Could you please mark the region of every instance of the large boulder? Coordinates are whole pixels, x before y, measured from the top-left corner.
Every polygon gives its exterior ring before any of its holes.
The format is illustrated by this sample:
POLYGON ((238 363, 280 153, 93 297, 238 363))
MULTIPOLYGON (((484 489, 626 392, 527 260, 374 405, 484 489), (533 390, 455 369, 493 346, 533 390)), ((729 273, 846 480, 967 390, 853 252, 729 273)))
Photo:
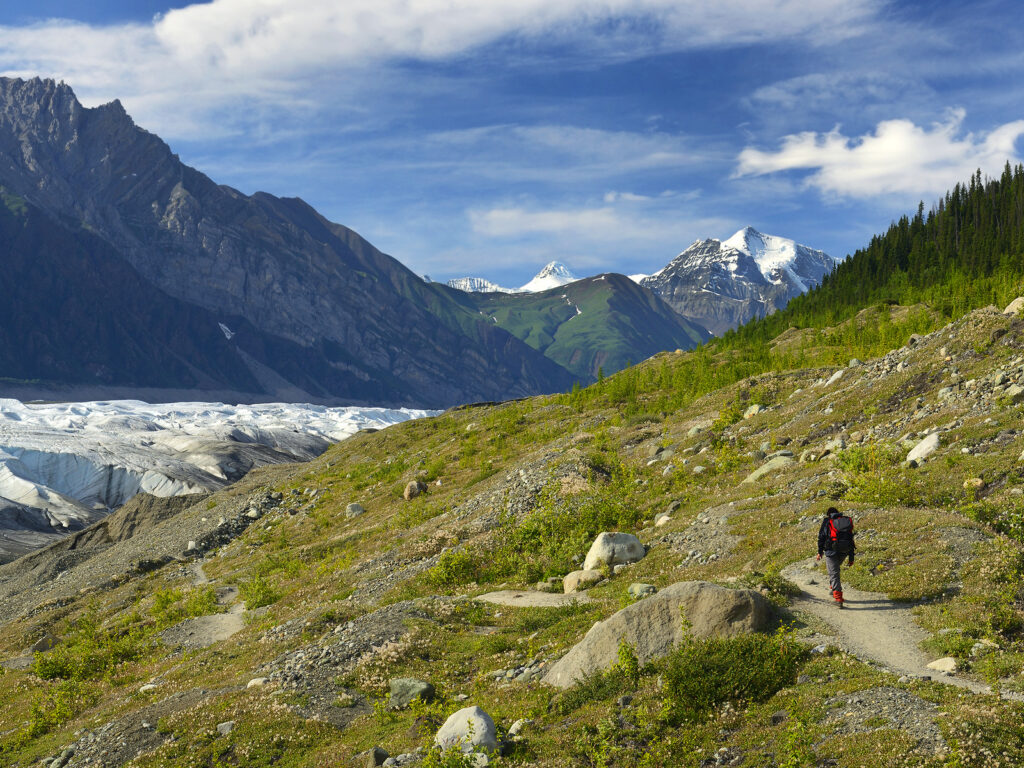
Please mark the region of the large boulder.
POLYGON ((403 493, 403 498, 408 501, 419 496, 427 491, 427 485, 418 480, 409 482, 406 486, 403 493))
POLYGON ((1018 297, 1011 302, 1003 311, 1003 314, 1012 315, 1016 315, 1024 311, 1024 297, 1018 297))
POLYGON ((606 669, 616 662, 621 640, 632 646, 641 664, 663 656, 686 635, 684 620, 688 626, 689 634, 697 638, 730 637, 746 633, 771 630, 772 614, 769 602, 757 591, 730 589, 706 582, 678 582, 619 611, 604 621, 595 624, 581 641, 553 665, 543 681, 560 688, 568 688, 586 675, 606 669))
POLYGON ((602 581, 604 577, 601 571, 593 570, 577 570, 569 573, 563 579, 563 590, 565 594, 569 594, 584 590, 602 581))
POLYGON ((906 462, 919 462, 932 454, 940 445, 940 437, 938 431, 929 435, 919 442, 906 456, 906 462))
POLYGON ((646 549, 636 536, 624 533, 602 532, 597 537, 588 551, 583 566, 583 570, 598 570, 604 565, 609 567, 619 564, 626 564, 640 561, 646 554, 646 549))
POLYGON ((782 455, 776 455, 756 470, 755 470, 744 479, 741 483, 753 483, 758 481, 766 475, 788 465, 795 463, 794 459, 790 456, 782 455))
POLYGON ((442 750, 457 749, 463 753, 468 754, 479 749, 496 750, 498 746, 496 727, 491 717, 483 710, 475 705, 457 711, 449 717, 435 735, 435 742, 442 750))
POLYGON ((394 709, 400 709, 407 706, 417 699, 427 702, 434 700, 435 688, 431 683, 413 678, 395 678, 390 680, 390 693, 389 706, 394 709))

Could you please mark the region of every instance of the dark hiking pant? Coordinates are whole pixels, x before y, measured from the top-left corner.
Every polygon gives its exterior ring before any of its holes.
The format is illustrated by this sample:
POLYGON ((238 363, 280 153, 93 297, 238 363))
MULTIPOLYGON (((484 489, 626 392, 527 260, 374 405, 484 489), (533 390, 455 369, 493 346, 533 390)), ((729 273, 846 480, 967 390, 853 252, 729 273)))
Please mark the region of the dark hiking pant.
POLYGON ((828 574, 830 587, 834 593, 836 591, 842 592, 842 588, 840 576, 840 567, 842 563, 848 556, 836 554, 834 555, 824 555, 828 574))

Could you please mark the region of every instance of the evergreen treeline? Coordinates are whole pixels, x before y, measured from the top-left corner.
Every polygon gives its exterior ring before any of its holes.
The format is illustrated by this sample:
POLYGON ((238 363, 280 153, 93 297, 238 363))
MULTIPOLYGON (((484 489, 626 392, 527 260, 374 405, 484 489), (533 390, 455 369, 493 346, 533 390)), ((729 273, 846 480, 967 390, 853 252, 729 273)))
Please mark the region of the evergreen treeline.
POLYGON ((1002 305, 1018 295, 1024 276, 1024 166, 1007 164, 1000 178, 983 181, 979 169, 968 184, 959 184, 925 215, 923 202, 912 219, 905 216, 843 262, 817 288, 792 300, 784 310, 728 333, 722 338, 726 347, 744 346, 751 341, 774 338, 788 327, 828 327, 849 318, 865 307, 880 303, 909 305, 923 302, 948 320, 986 304, 1002 305))
POLYGON ((851 357, 876 357, 904 344, 912 333, 927 333, 976 308, 992 304, 1001 307, 1024 292, 1024 165, 1007 165, 999 179, 983 180, 979 170, 967 184, 959 184, 926 214, 922 202, 913 218, 905 216, 844 261, 816 288, 792 300, 785 309, 731 331, 675 361, 663 359, 660 365, 629 368, 582 391, 574 389, 565 399, 580 408, 588 401, 604 397, 619 404, 626 415, 656 414, 683 407, 697 397, 750 376, 787 369, 846 364, 851 357), (793 326, 801 330, 795 343, 773 345, 773 340, 793 326), (925 305, 914 311, 891 312, 893 305, 925 305), (843 323, 869 308, 876 308, 852 322, 843 323))

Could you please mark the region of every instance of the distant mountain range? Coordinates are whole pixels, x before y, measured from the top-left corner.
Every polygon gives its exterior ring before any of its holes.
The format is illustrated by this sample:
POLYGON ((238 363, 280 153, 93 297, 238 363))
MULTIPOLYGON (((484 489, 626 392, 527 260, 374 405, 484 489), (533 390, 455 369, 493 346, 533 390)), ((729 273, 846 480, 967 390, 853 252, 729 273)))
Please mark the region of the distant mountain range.
MULTIPOLYGON (((654 275, 629 275, 630 279, 653 292, 690 323, 688 327, 701 326, 717 336, 756 317, 761 317, 782 308, 793 298, 820 283, 823 277, 835 267, 836 261, 826 253, 796 243, 790 239, 761 233, 751 227, 745 227, 723 242, 716 239, 698 240, 654 275)), ((448 285, 467 292, 527 293, 570 284, 578 279, 561 262, 551 262, 532 280, 517 291, 503 288, 483 278, 465 278, 449 281, 448 285)))
POLYGON ((578 280, 562 262, 551 262, 515 293, 477 277, 445 285, 422 279, 346 227, 328 221, 300 199, 240 193, 181 163, 160 138, 136 126, 118 102, 85 109, 67 85, 49 80, 0 78, 0 259, 6 278, 0 282, 0 397, 65 400, 135 398, 156 402, 174 400, 273 401, 437 407, 565 390, 669 348, 689 348, 736 322, 773 309, 818 280, 832 262, 822 253, 753 232, 742 242, 696 244, 656 275, 637 282, 613 274, 578 280), (703 293, 732 302, 725 310, 700 302, 703 293))
POLYGON ((547 290, 574 282, 579 279, 563 263, 556 261, 551 261, 527 283, 518 289, 511 289, 503 287, 484 278, 476 277, 468 277, 452 279, 446 282, 449 286, 466 292, 477 293, 495 292, 500 293, 533 293, 547 290))

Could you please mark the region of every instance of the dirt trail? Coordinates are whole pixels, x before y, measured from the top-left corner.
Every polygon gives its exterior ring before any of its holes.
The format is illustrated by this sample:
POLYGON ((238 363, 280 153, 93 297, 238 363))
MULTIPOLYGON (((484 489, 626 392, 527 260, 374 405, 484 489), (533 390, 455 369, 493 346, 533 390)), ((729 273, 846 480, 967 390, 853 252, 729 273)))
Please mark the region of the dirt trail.
MULTIPOLYGON (((832 628, 840 646, 857 657, 877 662, 896 674, 921 677, 926 676, 938 682, 963 688, 980 694, 993 693, 986 684, 928 669, 929 658, 920 650, 919 643, 930 635, 914 622, 910 605, 889 600, 884 594, 844 588, 845 608, 839 609, 833 602, 826 573, 815 567, 815 559, 810 559, 791 564, 782 573, 804 591, 792 600, 793 610, 816 616, 832 628)), ((1003 694, 1004 698, 1020 700, 1024 697, 1014 694, 1003 694)))
MULTIPOLYGON (((236 601, 238 590, 233 586, 216 588, 218 606, 231 606, 226 613, 218 613, 185 620, 161 633, 161 637, 167 645, 180 645, 190 649, 204 648, 229 638, 243 629, 245 625, 244 617, 245 609, 244 604, 236 601)), ((191 562, 189 567, 193 576, 193 583, 196 587, 213 583, 205 574, 200 560, 191 562)))

